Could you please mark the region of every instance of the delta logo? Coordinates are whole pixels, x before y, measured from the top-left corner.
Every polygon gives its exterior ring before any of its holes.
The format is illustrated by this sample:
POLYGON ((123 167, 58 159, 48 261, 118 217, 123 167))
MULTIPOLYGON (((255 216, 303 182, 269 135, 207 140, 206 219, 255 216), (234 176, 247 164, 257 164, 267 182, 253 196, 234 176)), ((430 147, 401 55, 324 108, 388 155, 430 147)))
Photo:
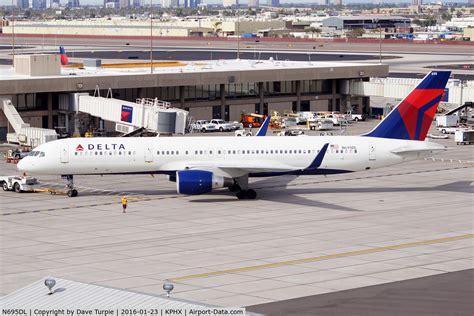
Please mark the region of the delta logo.
MULTIPOLYGON (((124 144, 118 144, 114 143, 110 144, 105 143, 107 144, 97 143, 99 144, 87 144, 87 150, 112 150, 125 150, 125 148, 124 144)), ((76 147, 76 151, 83 151, 86 149, 80 144, 76 147)))

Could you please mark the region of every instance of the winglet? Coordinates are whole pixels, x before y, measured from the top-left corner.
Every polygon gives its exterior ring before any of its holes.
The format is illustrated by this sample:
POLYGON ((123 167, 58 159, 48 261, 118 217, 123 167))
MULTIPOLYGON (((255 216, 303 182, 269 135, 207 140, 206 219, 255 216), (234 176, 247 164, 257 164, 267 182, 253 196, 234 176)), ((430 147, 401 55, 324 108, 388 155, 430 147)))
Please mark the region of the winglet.
POLYGON ((316 169, 320 167, 321 165, 327 150, 329 145, 329 143, 325 143, 313 161, 306 169, 316 169))
POLYGON ((263 123, 257 132, 255 136, 266 136, 267 131, 271 118, 271 116, 267 116, 263 123))

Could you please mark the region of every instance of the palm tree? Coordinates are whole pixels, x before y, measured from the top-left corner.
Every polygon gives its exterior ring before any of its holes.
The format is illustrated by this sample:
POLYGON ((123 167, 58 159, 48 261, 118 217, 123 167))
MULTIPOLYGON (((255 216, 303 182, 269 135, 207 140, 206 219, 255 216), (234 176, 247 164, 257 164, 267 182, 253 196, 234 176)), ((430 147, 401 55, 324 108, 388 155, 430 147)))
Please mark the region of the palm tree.
POLYGON ((310 33, 312 34, 312 38, 314 38, 314 33, 320 34, 323 31, 320 28, 310 27, 306 29, 305 28, 305 32, 310 33))

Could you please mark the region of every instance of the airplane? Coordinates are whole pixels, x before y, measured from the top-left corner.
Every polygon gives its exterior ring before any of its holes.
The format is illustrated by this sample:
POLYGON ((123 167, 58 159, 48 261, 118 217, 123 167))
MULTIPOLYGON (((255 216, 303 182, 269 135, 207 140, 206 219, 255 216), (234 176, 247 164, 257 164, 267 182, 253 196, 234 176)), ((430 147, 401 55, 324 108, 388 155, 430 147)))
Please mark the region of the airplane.
POLYGON ((323 175, 347 173, 381 168, 421 158, 446 150, 444 146, 435 143, 424 141, 436 112, 437 107, 444 94, 444 90, 450 75, 450 71, 433 71, 426 75, 413 91, 404 99, 371 131, 359 136, 259 137, 211 137, 129 138, 112 137, 108 138, 74 138, 55 140, 39 146, 17 164, 19 170, 35 174, 61 175, 67 182, 67 193, 71 198, 78 195, 73 182, 74 175, 137 174, 167 174, 169 180, 176 182, 176 189, 179 194, 193 195, 210 193, 214 189, 227 188, 232 192, 236 192, 237 199, 255 199, 258 193, 249 187, 249 177, 267 177, 283 175, 323 175))

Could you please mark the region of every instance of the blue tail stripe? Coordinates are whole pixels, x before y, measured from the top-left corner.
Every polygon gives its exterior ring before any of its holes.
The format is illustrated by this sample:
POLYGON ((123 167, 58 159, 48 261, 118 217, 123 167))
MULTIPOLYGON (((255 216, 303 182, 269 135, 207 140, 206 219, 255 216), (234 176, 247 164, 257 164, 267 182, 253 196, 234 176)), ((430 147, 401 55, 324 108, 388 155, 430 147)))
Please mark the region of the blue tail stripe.
POLYGON ((442 96, 442 94, 431 101, 429 102, 421 108, 419 109, 418 113, 416 126, 415 139, 420 139, 420 135, 422 127, 422 125, 424 117, 424 113, 439 102, 442 96))
POLYGON ((267 131, 271 118, 272 117, 268 116, 267 117, 264 121, 262 125, 259 129, 256 134, 256 136, 266 136, 267 131))

